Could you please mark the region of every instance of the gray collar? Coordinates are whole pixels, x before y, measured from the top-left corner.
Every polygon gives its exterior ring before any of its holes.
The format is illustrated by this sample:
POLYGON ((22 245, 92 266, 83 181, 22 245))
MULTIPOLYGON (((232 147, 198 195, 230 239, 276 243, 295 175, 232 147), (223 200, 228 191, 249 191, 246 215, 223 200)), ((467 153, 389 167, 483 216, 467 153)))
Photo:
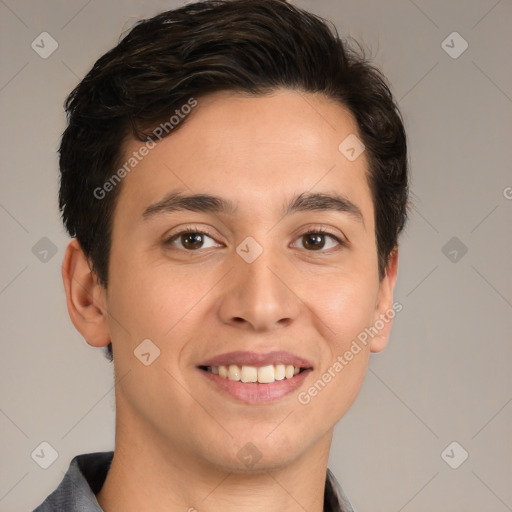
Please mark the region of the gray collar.
MULTIPOLYGON (((98 452, 78 455, 73 458, 63 479, 57 489, 40 505, 32 512, 53 512, 57 510, 64 512, 103 512, 98 503, 95 495, 101 490, 111 464, 114 452, 98 452)), ((354 512, 347 498, 332 472, 328 468, 324 497, 324 512, 354 512)))

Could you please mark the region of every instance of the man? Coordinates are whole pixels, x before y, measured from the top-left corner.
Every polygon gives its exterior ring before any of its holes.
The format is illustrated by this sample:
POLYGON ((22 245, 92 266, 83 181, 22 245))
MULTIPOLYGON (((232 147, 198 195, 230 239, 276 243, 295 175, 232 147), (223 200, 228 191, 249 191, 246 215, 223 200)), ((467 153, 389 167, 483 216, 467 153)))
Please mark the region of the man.
POLYGON ((349 511, 353 509, 327 466, 333 428, 353 402, 362 384, 370 353, 382 350, 387 343, 393 318, 400 305, 392 302, 398 262, 398 236, 406 221, 408 176, 405 134, 398 110, 381 74, 354 50, 349 49, 321 19, 281 0, 226 0, 190 4, 139 23, 116 47, 100 58, 67 100, 68 123, 60 148, 60 205, 65 225, 72 237, 64 257, 63 274, 69 314, 77 329, 91 346, 107 347, 116 372, 116 442, 114 452, 75 456, 62 483, 36 511, 198 511, 265 510, 349 511))

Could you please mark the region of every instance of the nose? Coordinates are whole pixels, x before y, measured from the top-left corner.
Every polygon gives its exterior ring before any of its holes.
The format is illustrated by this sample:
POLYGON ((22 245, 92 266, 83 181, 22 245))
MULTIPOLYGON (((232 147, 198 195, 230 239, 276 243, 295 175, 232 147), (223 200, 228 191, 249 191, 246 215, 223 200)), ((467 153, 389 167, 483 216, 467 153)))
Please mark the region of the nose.
POLYGON ((293 266, 285 262, 284 257, 265 249, 257 259, 249 264, 236 254, 234 256, 235 266, 227 277, 228 283, 222 296, 219 310, 219 314, 223 323, 257 332, 272 331, 290 325, 300 314, 302 303, 295 289, 293 279, 293 266))

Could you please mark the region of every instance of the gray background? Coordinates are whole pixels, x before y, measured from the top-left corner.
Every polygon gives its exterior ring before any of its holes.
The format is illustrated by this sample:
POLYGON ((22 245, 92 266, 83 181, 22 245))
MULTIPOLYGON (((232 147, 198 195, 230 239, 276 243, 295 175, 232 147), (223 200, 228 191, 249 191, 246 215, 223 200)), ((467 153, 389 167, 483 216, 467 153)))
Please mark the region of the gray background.
MULTIPOLYGON (((512 174, 511 170, 512 78, 510 59, 512 44, 512 4, 509 0, 453 1, 327 1, 295 0, 296 4, 334 21, 341 33, 365 42, 391 82, 405 119, 410 145, 413 211, 401 244, 401 258, 396 298, 404 307, 397 316, 388 349, 373 357, 359 398, 337 428, 329 463, 358 511, 512 511, 512 383, 511 379, 512 277, 512 174), (453 466, 461 462, 464 449, 470 456, 455 470, 440 455, 453 440, 460 444, 444 456, 453 466), (444 51, 461 52, 463 40, 446 37, 456 30, 470 46, 456 59, 444 51)), ((2 358, 1 363, 0 426, 1 430, 0 509, 5 512, 30 510, 58 485, 74 454, 112 449, 114 440, 114 404, 112 370, 101 350, 89 347, 74 329, 67 315, 59 268, 68 239, 60 223, 57 209, 58 173, 56 151, 65 122, 62 106, 65 97, 96 61, 135 20, 181 4, 169 1, 58 1, 0 0, 1 34, 0 102, 2 107, 0 216, 2 248, 0 286, 2 358), (55 462, 45 471, 30 456, 43 440, 50 443, 59 454, 55 462), (58 49, 44 60, 30 46, 44 30, 58 42, 58 49)))

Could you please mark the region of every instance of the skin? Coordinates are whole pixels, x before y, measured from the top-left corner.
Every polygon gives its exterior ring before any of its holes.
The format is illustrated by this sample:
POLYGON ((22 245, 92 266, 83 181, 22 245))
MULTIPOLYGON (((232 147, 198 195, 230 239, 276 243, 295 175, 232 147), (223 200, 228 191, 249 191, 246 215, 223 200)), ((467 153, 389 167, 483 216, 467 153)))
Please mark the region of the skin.
MULTIPOLYGON (((259 98, 224 91, 201 98, 183 126, 157 144, 124 179, 114 214, 108 290, 100 286, 76 240, 70 242, 64 259, 63 274, 70 318, 88 343, 99 348, 113 342, 116 383, 116 454, 98 500, 105 512, 153 510, 244 511, 321 511, 329 451, 334 427, 353 402, 361 386, 370 354, 386 347, 392 320, 306 406, 297 401, 298 392, 306 390, 349 348, 354 338, 392 308, 398 253, 393 251, 384 279, 379 282, 373 204, 367 181, 367 162, 365 152, 352 163, 337 149, 343 138, 359 132, 353 116, 342 106, 321 96, 281 89, 259 98), (247 405, 219 392, 195 367, 213 356, 235 350, 269 351, 285 350, 310 360, 314 368, 299 389, 274 403, 247 405), (236 215, 182 211, 143 218, 143 211, 172 191, 213 194, 233 201, 239 207, 236 215), (327 211, 299 212, 283 217, 280 210, 297 194, 304 192, 340 193, 360 208, 364 223, 345 212, 327 211), (182 248, 183 237, 166 244, 168 237, 190 226, 208 232, 203 248, 195 251, 182 248), (326 235, 324 248, 312 250, 303 232, 320 226, 346 242, 343 247, 326 235), (134 355, 135 348, 147 337, 161 349, 160 357, 146 367, 134 355), (264 250, 250 265, 240 257, 235 248, 250 235, 264 250), (250 441, 263 456, 251 469, 244 465, 236 453, 250 441)), ((124 150, 127 156, 141 147, 141 141, 129 140, 124 150)))

